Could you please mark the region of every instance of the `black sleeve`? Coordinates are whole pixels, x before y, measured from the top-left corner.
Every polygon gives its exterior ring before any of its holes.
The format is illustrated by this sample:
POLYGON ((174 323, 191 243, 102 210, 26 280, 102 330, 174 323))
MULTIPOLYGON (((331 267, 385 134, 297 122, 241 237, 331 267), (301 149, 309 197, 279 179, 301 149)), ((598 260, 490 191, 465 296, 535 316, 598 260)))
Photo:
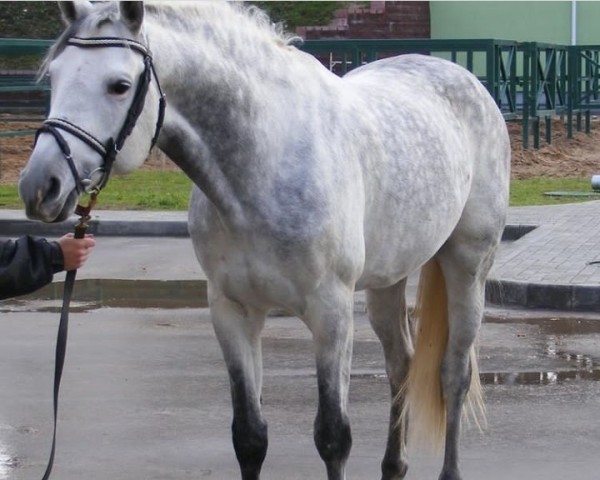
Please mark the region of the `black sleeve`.
POLYGON ((0 299, 4 299, 33 292, 51 282, 54 273, 63 270, 63 257, 61 248, 57 242, 49 242, 45 239, 28 236, 24 236, 15 241, 11 240, 0 240, 0 299))

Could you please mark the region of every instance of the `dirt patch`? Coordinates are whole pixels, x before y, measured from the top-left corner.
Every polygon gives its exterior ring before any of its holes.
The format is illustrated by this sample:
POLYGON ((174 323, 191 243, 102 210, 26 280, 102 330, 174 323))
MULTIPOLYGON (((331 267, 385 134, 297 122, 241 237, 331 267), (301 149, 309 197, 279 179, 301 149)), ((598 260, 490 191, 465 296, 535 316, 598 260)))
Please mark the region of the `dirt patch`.
MULTIPOLYGON (((591 134, 576 132, 573 139, 568 139, 566 124, 557 118, 553 123, 553 135, 552 144, 543 144, 541 148, 536 150, 532 148, 524 150, 522 146, 521 122, 509 122, 508 127, 511 138, 512 152, 512 177, 519 179, 537 177, 590 177, 594 174, 600 174, 600 120, 593 121, 591 134)), ((33 136, 0 138, 0 184, 13 184, 17 182, 19 173, 25 164, 31 152, 33 136)), ((162 170, 178 170, 169 158, 156 148, 141 169, 162 170)), ((21 122, 9 121, 5 115, 0 121, 0 131, 34 130, 39 126, 39 122, 21 122)), ((534 141, 530 137, 530 145, 534 141)))
MULTIPOLYGON (((600 120, 596 119, 593 120, 590 134, 575 131, 572 139, 567 138, 567 124, 556 118, 552 125, 552 144, 545 144, 542 139, 542 145, 540 149, 529 148, 525 151, 522 147, 522 131, 520 122, 509 122, 508 127, 511 139, 512 155, 512 177, 518 179, 537 177, 590 177, 594 174, 600 174, 600 120)), ((533 140, 531 136, 528 143, 533 144, 533 140)))

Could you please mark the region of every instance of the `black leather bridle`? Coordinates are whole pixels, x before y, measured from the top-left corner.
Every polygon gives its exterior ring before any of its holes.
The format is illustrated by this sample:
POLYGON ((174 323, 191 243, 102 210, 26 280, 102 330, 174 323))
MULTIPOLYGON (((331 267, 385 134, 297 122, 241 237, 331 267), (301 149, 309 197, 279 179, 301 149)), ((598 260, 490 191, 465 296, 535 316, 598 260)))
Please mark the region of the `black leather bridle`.
POLYGON ((106 48, 110 47, 129 48, 141 54, 144 58, 145 67, 139 78, 135 94, 132 102, 120 131, 115 140, 111 137, 105 145, 93 135, 80 127, 65 119, 59 118, 47 118, 38 130, 36 136, 36 143, 40 133, 49 133, 54 136, 75 180, 75 187, 78 194, 86 193, 98 193, 107 183, 114 161, 134 127, 143 109, 146 96, 152 77, 155 79, 159 94, 159 113, 155 131, 151 144, 151 149, 156 143, 163 123, 166 105, 166 98, 161 88, 153 63, 151 54, 148 48, 141 43, 130 39, 117 37, 94 37, 88 38, 72 37, 66 41, 66 45, 82 48, 106 48), (71 150, 68 143, 59 130, 65 131, 82 141, 102 157, 103 161, 101 166, 89 174, 88 178, 81 178, 78 172, 71 154, 71 150))

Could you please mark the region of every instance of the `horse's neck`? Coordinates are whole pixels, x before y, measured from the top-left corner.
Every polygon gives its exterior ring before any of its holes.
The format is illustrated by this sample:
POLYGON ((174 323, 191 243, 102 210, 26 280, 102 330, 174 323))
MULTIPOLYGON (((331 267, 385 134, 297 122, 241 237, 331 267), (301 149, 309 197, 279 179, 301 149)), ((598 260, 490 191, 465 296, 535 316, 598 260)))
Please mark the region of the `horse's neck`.
MULTIPOLYGON (((294 79, 287 66, 279 63, 283 57, 278 49, 290 48, 261 40, 243 45, 244 39, 239 36, 228 38, 186 38, 182 34, 159 27, 148 31, 151 45, 160 45, 154 54, 156 65, 169 102, 168 112, 160 146, 188 175, 224 214, 243 215, 242 205, 248 205, 247 198, 255 195, 265 180, 276 174, 277 150, 284 148, 286 136, 292 135, 297 126, 300 97, 293 94, 299 81, 294 79)), ((299 79, 306 88, 307 79, 299 79)))

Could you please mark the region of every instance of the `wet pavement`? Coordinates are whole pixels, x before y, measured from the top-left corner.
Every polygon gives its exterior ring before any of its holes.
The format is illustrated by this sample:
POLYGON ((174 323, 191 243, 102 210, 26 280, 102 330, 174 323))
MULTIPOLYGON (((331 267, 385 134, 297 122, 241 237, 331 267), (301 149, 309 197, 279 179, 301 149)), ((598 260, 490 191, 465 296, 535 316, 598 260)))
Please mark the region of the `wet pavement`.
MULTIPOLYGON (((69 345, 61 395, 57 459, 53 478, 64 480, 205 479, 232 480, 239 477, 229 434, 231 416, 227 376, 206 308, 118 308, 81 305, 71 316, 69 345)), ((462 464, 465 480, 596 479, 600 470, 598 414, 600 410, 599 356, 600 348, 600 318, 529 316, 523 319, 518 312, 491 310, 481 332, 480 355, 489 426, 483 434, 469 428, 462 440, 462 464)), ((51 303, 34 304, 2 305, 0 327, 0 479, 22 480, 41 477, 48 454, 51 436, 51 397, 54 341, 58 318, 51 303)), ((268 319, 264 334, 265 387, 263 396, 265 417, 269 423, 270 445, 262 480, 326 478, 313 444, 312 429, 317 394, 310 335, 301 322, 294 318, 273 317, 268 319)), ((358 480, 377 478, 385 439, 389 396, 381 349, 363 313, 356 313, 354 357, 349 406, 354 439, 347 478, 358 480)), ((438 478, 441 457, 413 450, 410 455, 409 480, 438 478)))
MULTIPOLYGON (((136 237, 99 235, 98 245, 87 264, 78 274, 59 413, 58 446, 54 478, 65 480, 213 479, 230 480, 240 478, 230 439, 231 414, 227 376, 206 308, 206 283, 189 241, 181 234, 185 213, 147 216, 146 234, 136 237), (155 231, 172 232, 172 236, 155 236, 155 231)), ((488 307, 480 338, 481 373, 488 412, 488 427, 484 433, 467 429, 461 443, 464 480, 598 479, 600 470, 600 381, 600 308, 586 313, 488 307)), ((52 382, 55 341, 63 274, 57 276, 55 283, 34 296, 0 303, 0 480, 41 478, 49 453, 52 424, 52 382)), ((299 320, 279 315, 268 319, 263 338, 265 371, 264 412, 269 425, 270 446, 263 472, 262 480, 325 479, 324 468, 312 441, 312 425, 316 409, 316 382, 310 334, 299 320)), ((381 349, 366 319, 363 294, 357 293, 355 307, 355 346, 349 406, 354 438, 347 479, 362 480, 379 478, 379 464, 385 445, 389 399, 381 349)), ((511 277, 510 257, 515 270, 542 233, 549 246, 552 234, 539 226, 517 240, 503 244, 495 271, 508 281, 528 283, 511 277)), ((407 480, 436 479, 441 467, 441 456, 411 450, 407 480)), ((556 209, 533 218, 529 210, 511 213, 514 227, 565 221, 556 218, 556 209)), ((131 212, 117 212, 109 214, 116 230, 131 212)), ((573 265, 600 254, 600 249, 573 257, 573 265)), ((409 280, 409 302, 414 298, 415 278, 409 280)), ((576 285, 597 288, 593 281, 576 285)), ((531 285, 544 284, 532 277, 531 285)))

